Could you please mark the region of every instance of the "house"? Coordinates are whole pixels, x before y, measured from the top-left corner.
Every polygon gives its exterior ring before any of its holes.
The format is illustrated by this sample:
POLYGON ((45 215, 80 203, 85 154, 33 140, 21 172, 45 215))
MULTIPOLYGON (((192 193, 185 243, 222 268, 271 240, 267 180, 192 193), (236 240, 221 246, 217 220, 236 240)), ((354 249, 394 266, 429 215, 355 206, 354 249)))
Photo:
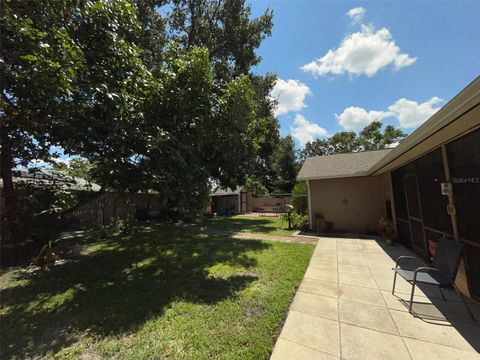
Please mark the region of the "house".
MULTIPOLYGON (((71 220, 71 224, 91 225, 100 223, 106 223, 113 218, 120 218, 124 219, 130 216, 136 216, 143 219, 153 216, 158 216, 159 213, 165 210, 166 202, 158 194, 150 193, 120 193, 112 191, 101 191, 101 186, 97 184, 78 177, 73 177, 52 169, 30 168, 17 168, 12 171, 14 185, 17 190, 25 186, 39 190, 48 189, 57 189, 67 190, 80 196, 76 199, 77 201, 76 205, 65 211, 63 215, 71 220)), ((3 179, 0 179, 0 209, 4 211, 3 179)), ((2 222, 4 218, 2 215, 2 222)))
POLYGON ((307 181, 310 228, 314 229, 316 213, 323 215, 325 220, 334 222, 334 230, 345 232, 365 232, 374 231, 380 217, 390 219, 396 231, 398 241, 424 258, 428 258, 428 241, 444 238, 464 243, 464 266, 460 269, 458 282, 463 291, 480 298, 480 77, 478 77, 428 120, 393 149, 306 158, 296 180, 307 181))
MULTIPOLYGON (((15 185, 24 184, 29 184, 37 188, 54 186, 54 187, 66 190, 79 191, 88 191, 97 192, 101 189, 100 185, 90 182, 82 178, 68 176, 58 171, 50 169, 29 168, 17 168, 12 171, 12 180, 15 185)), ((0 189, 3 189, 3 179, 0 179, 0 189)))
POLYGON ((228 188, 224 189, 220 188, 215 191, 211 196, 211 211, 215 213, 230 214, 235 214, 252 212, 253 197, 251 192, 249 192, 245 186, 238 186, 234 189, 228 188))

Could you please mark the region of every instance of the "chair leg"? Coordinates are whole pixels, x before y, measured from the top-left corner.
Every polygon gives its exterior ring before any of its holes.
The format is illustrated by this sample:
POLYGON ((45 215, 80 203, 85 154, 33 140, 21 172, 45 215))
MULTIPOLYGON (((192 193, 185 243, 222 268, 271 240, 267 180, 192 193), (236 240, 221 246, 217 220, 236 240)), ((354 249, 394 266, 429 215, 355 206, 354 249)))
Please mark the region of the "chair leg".
POLYGON ((415 283, 415 279, 412 283, 412 288, 410 300, 409 307, 409 313, 412 314, 412 308, 414 295, 416 282, 415 283))
POLYGON ((471 310, 468 305, 467 301, 466 301, 464 296, 463 295, 458 289, 455 284, 453 286, 456 291, 460 296, 470 316, 474 322, 478 322, 477 321, 474 316, 471 310))
POLYGON ((392 295, 394 295, 395 288, 396 282, 397 272, 395 271, 392 290, 392 295))

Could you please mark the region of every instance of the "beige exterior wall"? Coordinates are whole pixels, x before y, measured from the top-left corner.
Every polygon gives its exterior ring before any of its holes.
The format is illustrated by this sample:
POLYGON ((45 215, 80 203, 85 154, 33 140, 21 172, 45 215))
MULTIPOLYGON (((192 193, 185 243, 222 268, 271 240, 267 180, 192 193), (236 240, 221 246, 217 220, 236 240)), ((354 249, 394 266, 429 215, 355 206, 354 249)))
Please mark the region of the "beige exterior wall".
POLYGON ((354 232, 363 233, 377 230, 377 223, 380 218, 386 216, 385 200, 390 198, 390 190, 387 176, 378 176, 376 177, 360 177, 335 179, 313 180, 309 181, 311 199, 310 200, 311 206, 310 210, 311 218, 315 219, 315 214, 320 212, 324 217, 325 221, 334 221, 334 231, 345 232, 354 232))

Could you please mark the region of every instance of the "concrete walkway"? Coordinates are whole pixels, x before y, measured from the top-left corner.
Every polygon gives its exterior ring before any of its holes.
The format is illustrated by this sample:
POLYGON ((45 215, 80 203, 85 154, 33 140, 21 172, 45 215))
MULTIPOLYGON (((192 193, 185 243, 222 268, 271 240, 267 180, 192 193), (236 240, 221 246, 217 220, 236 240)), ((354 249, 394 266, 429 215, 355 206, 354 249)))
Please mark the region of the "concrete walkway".
MULTIPOLYGON (((396 296, 391 294, 394 260, 400 255, 413 255, 403 247, 392 247, 372 239, 320 238, 304 278, 292 303, 286 320, 273 352, 271 359, 277 360, 312 359, 360 359, 371 360, 404 359, 423 360, 436 359, 455 360, 480 359, 480 325, 472 321, 456 293, 447 291, 447 302, 443 301, 437 288, 422 287, 416 294, 414 307, 417 317, 410 315, 404 301, 409 299, 410 285, 402 279, 397 278, 396 296)), ((476 317, 480 322, 480 310, 477 302, 470 301, 476 317)))

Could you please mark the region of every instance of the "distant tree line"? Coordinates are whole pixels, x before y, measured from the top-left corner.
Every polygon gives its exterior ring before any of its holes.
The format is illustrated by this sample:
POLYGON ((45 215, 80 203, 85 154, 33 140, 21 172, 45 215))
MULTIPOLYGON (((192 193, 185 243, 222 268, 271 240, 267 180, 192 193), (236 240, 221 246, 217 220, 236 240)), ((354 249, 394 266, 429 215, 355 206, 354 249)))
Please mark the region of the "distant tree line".
POLYGON ((402 130, 398 129, 391 125, 387 125, 382 132, 382 123, 379 121, 373 121, 362 129, 359 133, 352 131, 339 132, 325 139, 319 139, 306 143, 305 148, 299 152, 299 157, 302 162, 305 158, 313 156, 333 155, 334 154, 373 150, 379 150, 388 148, 402 140, 406 135, 402 130))

